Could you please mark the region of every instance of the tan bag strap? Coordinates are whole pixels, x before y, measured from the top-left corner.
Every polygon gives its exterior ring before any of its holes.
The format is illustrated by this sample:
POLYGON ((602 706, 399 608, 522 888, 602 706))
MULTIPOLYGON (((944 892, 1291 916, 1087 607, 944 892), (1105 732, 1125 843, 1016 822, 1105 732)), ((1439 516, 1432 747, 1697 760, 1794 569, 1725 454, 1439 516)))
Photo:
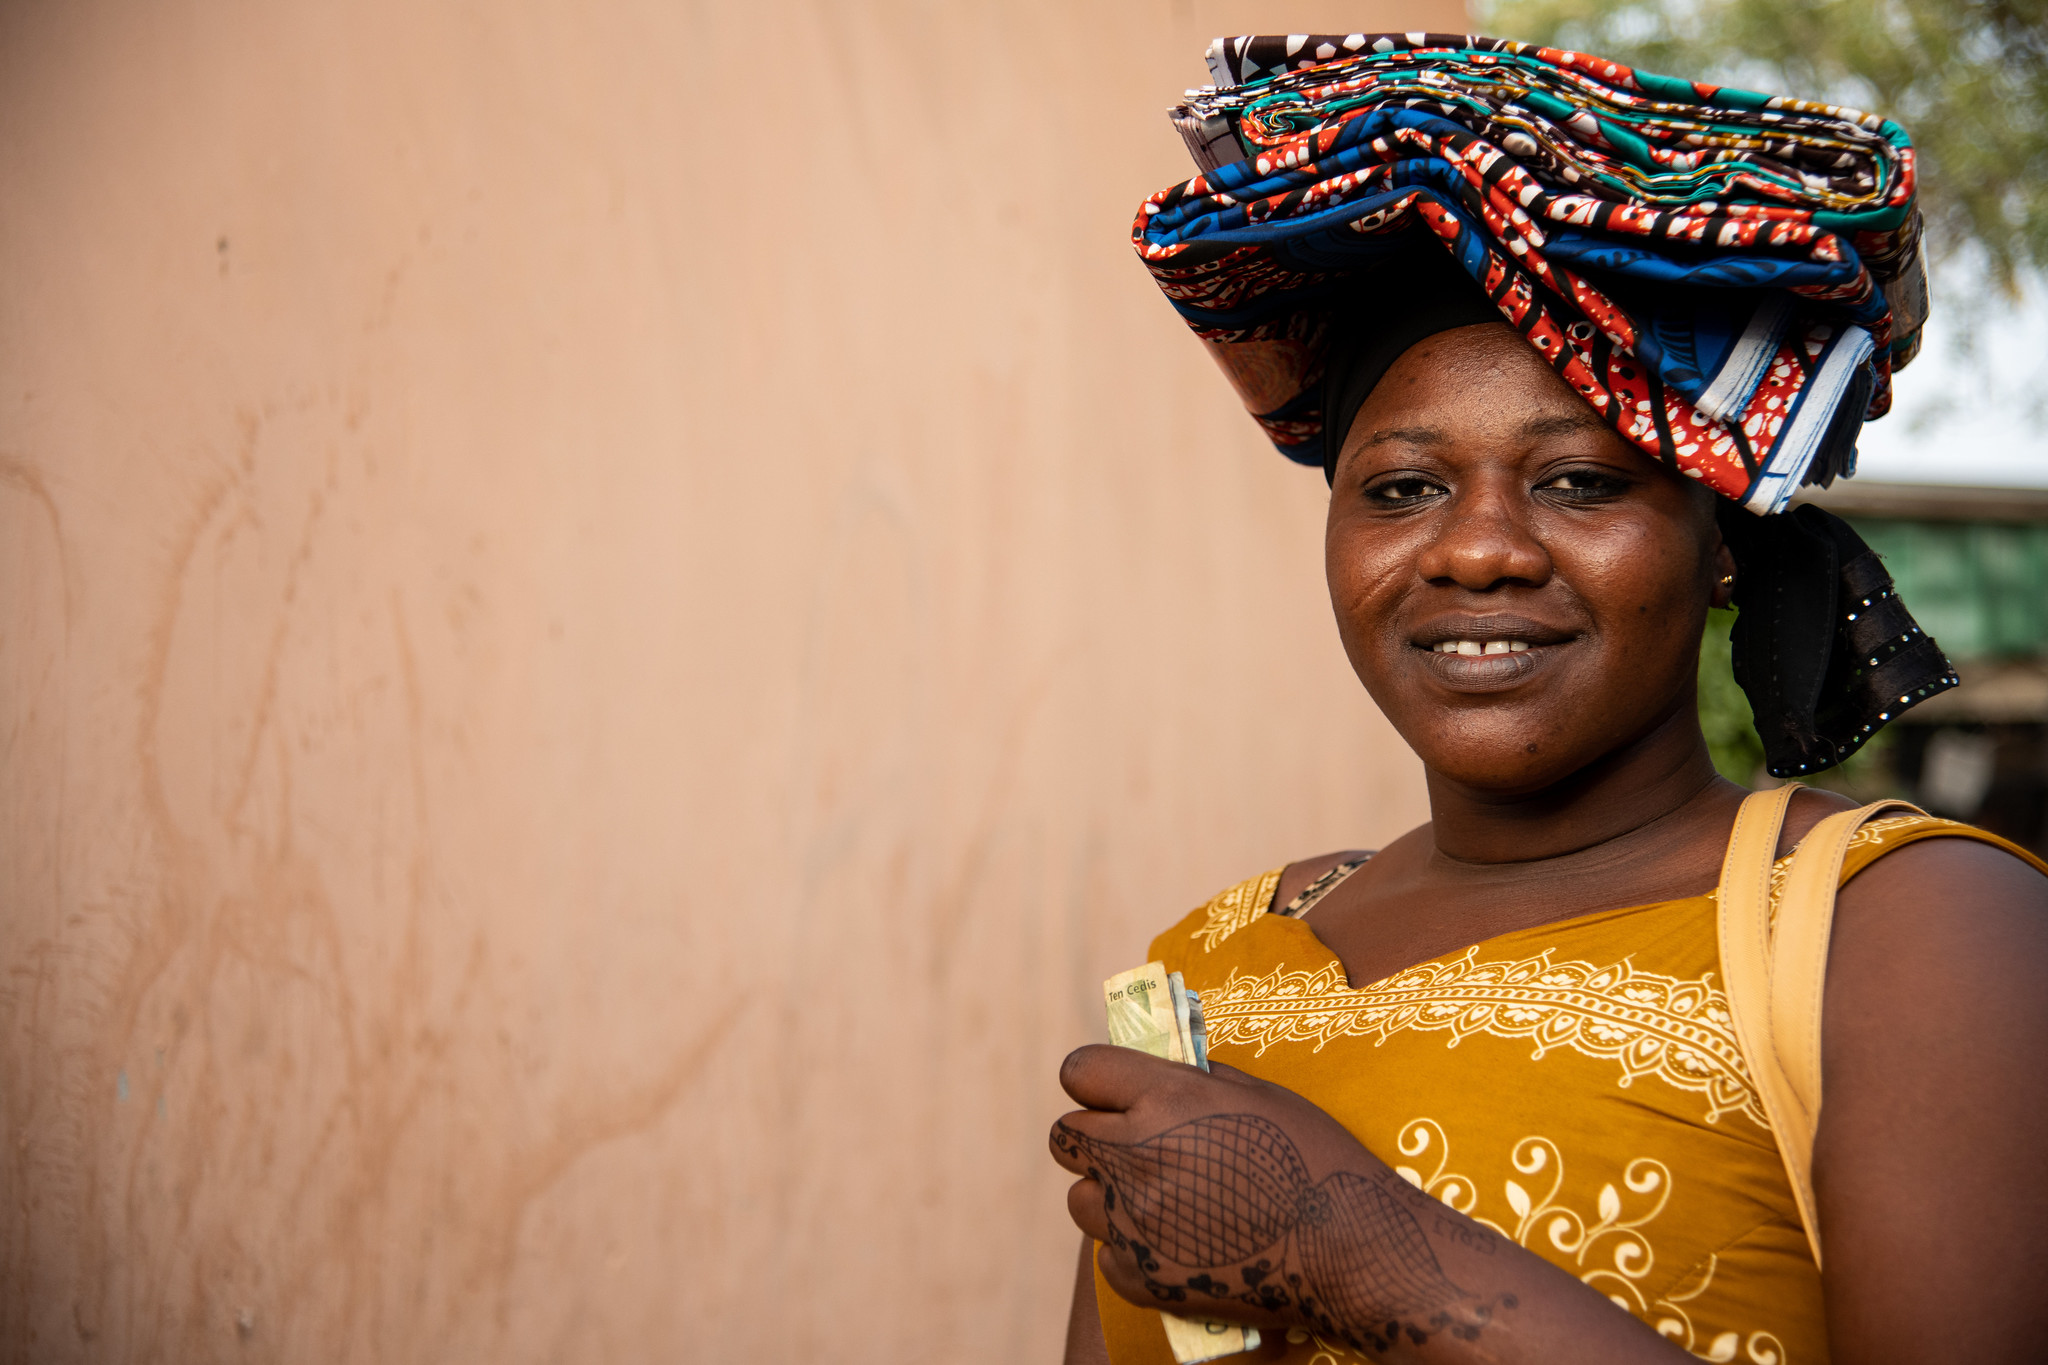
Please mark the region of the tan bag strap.
POLYGON ((1822 1260, 1811 1178, 1812 1149, 1821 1103, 1821 1028, 1828 946, 1841 869, 1850 841, 1866 821, 1888 810, 1925 814, 1903 801, 1881 801, 1825 818, 1801 840, 1790 863, 1772 925, 1770 886, 1775 849, 1796 783, 1750 795, 1741 805, 1731 836, 1718 893, 1718 926, 1724 984, 1734 1028, 1777 1142, 1816 1264, 1822 1260))
MULTIPOLYGON (((1753 793, 1741 803, 1731 833, 1716 898, 1721 967, 1732 1025, 1769 1123, 1784 1154, 1783 1134, 1788 1131, 1792 1101, 1781 1069, 1776 1065, 1770 1032, 1769 905, 1770 876, 1784 816, 1798 784, 1753 793)), ((1806 1182, 1788 1154, 1785 1161, 1799 1212, 1818 1262, 1820 1254, 1806 1182)))

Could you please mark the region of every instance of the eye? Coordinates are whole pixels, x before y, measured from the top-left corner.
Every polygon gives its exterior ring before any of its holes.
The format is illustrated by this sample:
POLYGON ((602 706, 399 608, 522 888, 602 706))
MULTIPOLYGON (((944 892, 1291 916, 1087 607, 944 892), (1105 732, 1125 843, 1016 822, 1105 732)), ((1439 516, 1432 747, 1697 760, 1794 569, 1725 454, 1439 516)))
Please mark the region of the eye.
POLYGON ((1447 489, 1439 482, 1417 474, 1399 474, 1379 480, 1366 490, 1365 496, 1368 501, 1383 508, 1403 508, 1416 506, 1447 493, 1447 489))
POLYGON ((1617 496, 1633 486, 1633 480, 1603 468, 1583 467, 1558 472, 1537 486, 1537 491, 1551 495, 1555 499, 1579 503, 1606 500, 1617 496))

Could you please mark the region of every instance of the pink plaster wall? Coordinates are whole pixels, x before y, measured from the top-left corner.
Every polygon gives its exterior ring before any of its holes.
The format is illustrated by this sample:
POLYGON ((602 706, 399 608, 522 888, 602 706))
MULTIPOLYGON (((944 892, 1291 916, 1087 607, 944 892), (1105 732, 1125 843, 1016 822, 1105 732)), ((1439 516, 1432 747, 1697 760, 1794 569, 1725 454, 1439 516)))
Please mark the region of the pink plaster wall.
POLYGON ((1139 960, 1147 937, 1224 883, 1321 848, 1382 840, 1421 817, 1419 770, 1348 676, 1320 584, 1321 480, 1274 457, 1127 251, 1125 225, 1142 195, 1188 172, 1163 113, 1214 31, 1463 25, 1453 3, 816 3, 12 0, 0 16, 0 1354, 34 1362, 1047 1361, 1055 1352, 1074 1239, 1043 1144, 1062 1052, 1100 1033, 1099 978, 1139 960))

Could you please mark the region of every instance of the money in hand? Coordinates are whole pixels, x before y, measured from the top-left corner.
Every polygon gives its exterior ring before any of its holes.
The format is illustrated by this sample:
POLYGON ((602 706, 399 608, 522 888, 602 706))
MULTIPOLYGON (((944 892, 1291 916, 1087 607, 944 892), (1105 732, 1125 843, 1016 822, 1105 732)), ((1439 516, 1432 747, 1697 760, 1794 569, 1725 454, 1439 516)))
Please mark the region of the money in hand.
MULTIPOLYGON (((1187 990, 1180 972, 1167 973, 1162 963, 1153 962, 1111 977, 1103 984, 1110 1042, 1208 1070, 1206 1035, 1198 992, 1187 990)), ((1161 1314, 1168 1342, 1178 1365, 1191 1365, 1258 1348, 1261 1340, 1256 1328, 1161 1314)))
POLYGON ((1155 962, 1114 976, 1103 983, 1110 1041, 1113 1045, 1131 1048, 1172 1061, 1189 1060, 1183 1044, 1171 983, 1163 965, 1155 962))

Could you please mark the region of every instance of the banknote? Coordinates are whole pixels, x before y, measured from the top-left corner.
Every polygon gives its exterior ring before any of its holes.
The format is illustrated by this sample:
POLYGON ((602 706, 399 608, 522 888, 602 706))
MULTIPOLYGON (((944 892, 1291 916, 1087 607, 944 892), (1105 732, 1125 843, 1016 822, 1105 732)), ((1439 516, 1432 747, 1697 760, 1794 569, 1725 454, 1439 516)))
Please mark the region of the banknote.
MULTIPOLYGON (((1199 994, 1186 988, 1181 972, 1167 972, 1162 963, 1152 962, 1109 978, 1103 985, 1110 1042, 1171 1060, 1185 1062, 1208 1070, 1206 1035, 1199 994)), ((1261 1338, 1257 1329, 1161 1313, 1168 1344, 1178 1365, 1193 1365, 1258 1348, 1261 1338)))
POLYGON ((1192 1062, 1205 1071, 1209 1070, 1206 1027, 1199 992, 1187 991, 1187 997, 1190 1009, 1190 1027, 1189 1031, 1190 1055, 1192 1062))
POLYGON ((1182 1060, 1194 1065, 1196 1060, 1192 1050, 1191 1017, 1187 990, 1181 972, 1170 972, 1167 977, 1175 1021, 1176 1034, 1182 1048, 1182 1060))
POLYGON ((1186 1318, 1162 1312, 1161 1316, 1169 1347, 1179 1365, 1191 1365, 1258 1348, 1261 1338, 1257 1329, 1230 1324, 1186 1318))
POLYGON ((1156 962, 1115 975, 1103 983, 1110 1041, 1117 1046, 1128 1047, 1172 1061, 1189 1060, 1181 1040, 1171 985, 1164 965, 1156 962))

